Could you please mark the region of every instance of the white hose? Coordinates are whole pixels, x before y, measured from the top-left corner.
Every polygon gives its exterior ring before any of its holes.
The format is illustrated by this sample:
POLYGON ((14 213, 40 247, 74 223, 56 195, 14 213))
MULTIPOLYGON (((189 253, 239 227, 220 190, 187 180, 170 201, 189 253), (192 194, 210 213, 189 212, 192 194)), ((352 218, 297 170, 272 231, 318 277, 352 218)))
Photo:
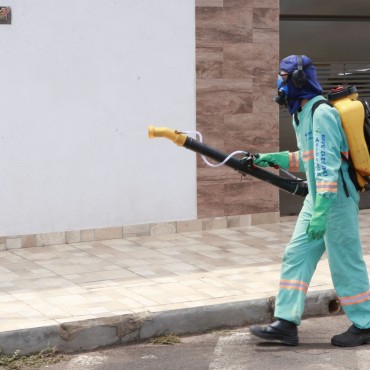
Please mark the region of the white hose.
MULTIPOLYGON (((238 154, 242 154, 247 155, 248 153, 244 151, 234 151, 225 158, 224 161, 221 162, 217 164, 210 163, 207 158, 203 155, 201 155, 202 160, 209 166, 215 168, 219 167, 223 165, 231 158, 238 154)), ((180 131, 183 133, 189 135, 194 135, 199 137, 199 140, 202 144, 203 140, 201 133, 197 131, 180 131)))

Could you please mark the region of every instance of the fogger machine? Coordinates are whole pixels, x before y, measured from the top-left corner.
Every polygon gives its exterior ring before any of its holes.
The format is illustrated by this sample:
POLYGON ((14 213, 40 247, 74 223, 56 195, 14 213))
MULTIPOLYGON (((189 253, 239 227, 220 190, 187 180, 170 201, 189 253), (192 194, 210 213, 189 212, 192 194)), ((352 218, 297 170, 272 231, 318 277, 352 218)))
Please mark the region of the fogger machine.
POLYGON ((148 126, 148 132, 149 138, 154 138, 163 137, 168 139, 178 145, 186 148, 202 155, 203 160, 209 165, 213 167, 217 167, 221 165, 225 165, 234 169, 243 175, 249 175, 278 187, 292 194, 303 197, 307 195, 308 189, 306 181, 299 178, 285 170, 280 169, 287 177, 281 176, 257 166, 254 163, 255 155, 245 151, 238 151, 230 154, 226 154, 210 146, 203 143, 201 135, 197 132, 182 132, 164 127, 148 126), (206 156, 218 162, 215 166, 207 161, 206 156), (195 134, 199 136, 200 140, 195 139, 188 134, 195 134), (236 155, 242 155, 242 158, 235 158, 236 155))

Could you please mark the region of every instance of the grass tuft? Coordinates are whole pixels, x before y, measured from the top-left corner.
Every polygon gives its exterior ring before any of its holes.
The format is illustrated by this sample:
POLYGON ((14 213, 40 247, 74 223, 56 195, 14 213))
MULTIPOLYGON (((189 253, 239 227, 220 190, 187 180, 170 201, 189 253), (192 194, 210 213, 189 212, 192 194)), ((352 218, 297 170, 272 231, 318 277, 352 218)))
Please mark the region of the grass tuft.
POLYGON ((173 334, 168 334, 170 335, 166 335, 152 338, 150 341, 152 344, 169 345, 173 345, 177 343, 181 343, 181 341, 179 337, 173 334))
POLYGON ((6 355, 0 352, 0 370, 26 370, 39 369, 40 367, 49 365, 57 363, 66 359, 68 357, 62 354, 58 354, 56 348, 46 348, 37 354, 27 355, 21 355, 19 350, 15 351, 13 355, 6 355))

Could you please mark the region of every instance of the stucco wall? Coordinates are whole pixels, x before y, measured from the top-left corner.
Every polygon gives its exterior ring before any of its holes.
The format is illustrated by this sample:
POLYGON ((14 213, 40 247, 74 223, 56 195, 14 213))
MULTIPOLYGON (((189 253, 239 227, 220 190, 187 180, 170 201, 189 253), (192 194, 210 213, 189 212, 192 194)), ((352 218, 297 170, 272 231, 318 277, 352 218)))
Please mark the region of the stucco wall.
POLYGON ((195 3, 191 0, 103 0, 65 0, 61 1, 39 0, 10 0, 2 5, 12 6, 12 25, 0 25, 1 72, 0 85, 0 236, 74 230, 196 218, 196 186, 195 157, 169 142, 148 140, 147 126, 151 124, 191 130, 195 128, 195 3))

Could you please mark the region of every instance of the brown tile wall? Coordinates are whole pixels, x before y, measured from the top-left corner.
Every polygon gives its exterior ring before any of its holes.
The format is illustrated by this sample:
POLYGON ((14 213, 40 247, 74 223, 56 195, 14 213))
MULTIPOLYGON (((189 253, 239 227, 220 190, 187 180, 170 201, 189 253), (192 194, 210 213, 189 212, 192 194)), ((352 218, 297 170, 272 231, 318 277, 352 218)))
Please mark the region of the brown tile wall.
MULTIPOLYGON (((274 151, 278 150, 279 131, 278 126, 278 106, 273 102, 279 54, 279 0, 196 0, 196 59, 197 75, 196 88, 197 100, 197 130, 201 132, 205 143, 226 153, 238 150, 245 150, 253 153, 274 151)), ((197 192, 198 218, 275 212, 279 210, 278 189, 249 176, 240 179, 240 174, 226 167, 216 169, 208 167, 198 157, 197 168, 197 192)))

